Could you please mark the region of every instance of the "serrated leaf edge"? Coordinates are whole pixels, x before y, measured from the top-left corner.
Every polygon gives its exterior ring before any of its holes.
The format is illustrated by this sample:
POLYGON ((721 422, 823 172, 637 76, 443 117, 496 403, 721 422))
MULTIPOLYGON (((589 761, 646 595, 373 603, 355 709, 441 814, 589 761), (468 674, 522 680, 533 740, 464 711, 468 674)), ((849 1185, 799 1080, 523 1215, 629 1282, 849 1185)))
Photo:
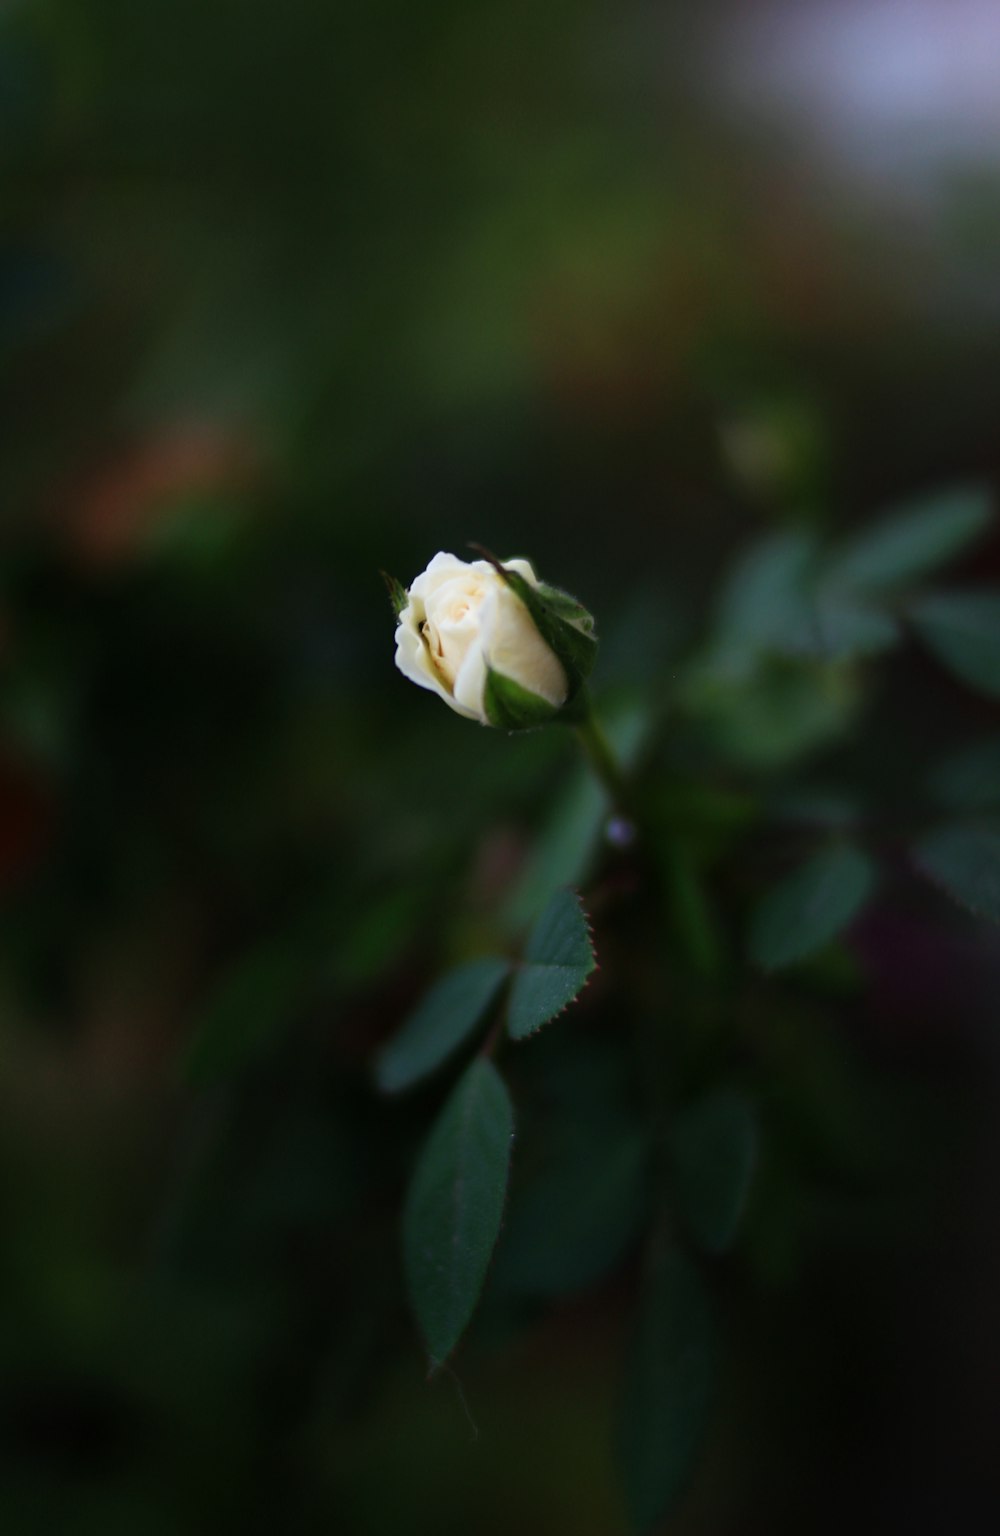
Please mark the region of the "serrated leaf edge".
MULTIPOLYGON (((566 1013, 580 998, 589 985, 593 977, 601 968, 597 955, 591 918, 580 893, 574 886, 567 885, 556 888, 535 920, 537 922, 558 891, 565 891, 573 896, 584 923, 587 934, 591 957, 591 965, 578 991, 555 1013, 524 1034, 513 1035, 509 1027, 509 1000, 513 985, 513 977, 528 965, 539 966, 539 962, 527 961, 522 957, 511 961, 505 1005, 506 1036, 515 1044, 534 1038, 538 1033, 566 1013)), ((557 965, 547 969, 561 969, 557 965)))
MULTIPOLYGON (((958 894, 934 872, 926 864, 921 856, 919 844, 909 849, 911 865, 917 873, 949 901, 974 917, 985 922, 996 923, 992 914, 958 894)), ((966 830, 975 830, 973 827, 966 830)))

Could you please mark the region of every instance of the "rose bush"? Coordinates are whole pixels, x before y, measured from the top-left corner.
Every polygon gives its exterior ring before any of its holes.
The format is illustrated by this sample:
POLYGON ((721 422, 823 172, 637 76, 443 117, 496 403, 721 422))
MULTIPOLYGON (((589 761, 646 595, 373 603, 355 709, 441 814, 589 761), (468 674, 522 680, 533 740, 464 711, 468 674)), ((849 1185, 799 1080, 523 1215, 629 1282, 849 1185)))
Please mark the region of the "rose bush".
POLYGON ((468 562, 441 551, 398 599, 395 663, 402 673, 420 686, 436 692, 456 712, 481 723, 516 728, 556 718, 581 684, 583 672, 575 663, 576 648, 593 645, 591 617, 572 598, 540 583, 529 561, 517 559, 500 566, 484 559, 468 562))

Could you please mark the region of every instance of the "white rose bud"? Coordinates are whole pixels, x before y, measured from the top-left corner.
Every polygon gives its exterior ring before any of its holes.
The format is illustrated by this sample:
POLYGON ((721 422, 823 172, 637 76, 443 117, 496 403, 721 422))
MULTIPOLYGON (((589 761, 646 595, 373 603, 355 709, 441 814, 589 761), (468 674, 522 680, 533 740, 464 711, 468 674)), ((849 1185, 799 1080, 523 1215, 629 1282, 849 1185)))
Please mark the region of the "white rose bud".
POLYGON ((441 551, 406 591, 389 581, 397 616, 395 663, 402 673, 420 686, 436 692, 453 710, 471 719, 509 729, 527 728, 555 719, 571 705, 591 665, 595 643, 591 616, 566 594, 540 584, 529 561, 513 560, 501 565, 486 559, 467 562, 441 551))

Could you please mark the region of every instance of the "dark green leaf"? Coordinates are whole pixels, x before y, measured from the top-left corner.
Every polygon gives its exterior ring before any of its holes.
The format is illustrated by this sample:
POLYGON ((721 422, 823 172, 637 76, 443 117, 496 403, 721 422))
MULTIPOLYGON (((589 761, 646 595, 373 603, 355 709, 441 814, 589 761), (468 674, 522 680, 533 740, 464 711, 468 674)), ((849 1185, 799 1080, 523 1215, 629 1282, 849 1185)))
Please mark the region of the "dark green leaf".
POLYGON ((532 1033, 554 1017, 579 994, 596 965, 586 917, 579 899, 572 890, 559 890, 553 897, 530 933, 523 960, 515 972, 508 1010, 508 1028, 512 1039, 519 1040, 532 1033))
POLYGON ((807 601, 817 563, 817 545, 814 536, 807 532, 798 531, 770 536, 752 547, 733 570, 722 593, 717 614, 717 641, 722 650, 747 664, 759 653, 783 647, 789 635, 798 632, 805 620, 807 601))
POLYGON ((1000 805, 1000 738, 995 737, 958 752, 935 767, 929 776, 929 787, 937 800, 955 809, 966 810, 978 810, 1000 805))
POLYGON ((568 1146, 523 1189, 517 1190, 497 1260, 496 1283, 502 1289, 532 1296, 555 1296, 580 1291, 597 1283, 617 1264, 640 1228, 646 1205, 646 1143, 634 1127, 598 1126, 581 1144, 568 1146))
POLYGON ((963 593, 940 594, 928 597, 912 607, 911 617, 924 642, 937 658, 964 682, 976 689, 1000 698, 1000 590, 980 590, 963 593))
POLYGON ((861 698, 856 673, 849 665, 773 656, 761 664, 749 667, 744 656, 729 675, 712 670, 720 660, 718 656, 691 672, 683 685, 683 701, 701 722, 717 750, 741 764, 759 770, 778 768, 799 759, 844 734, 851 723, 861 698))
POLYGON ((674 1506, 687 1487, 707 1428, 715 1393, 717 1365, 717 1347, 713 1318, 696 1269, 678 1248, 668 1248, 654 1257, 646 1281, 639 1319, 627 1369, 620 1430, 620 1459, 628 1508, 634 1529, 644 1533, 657 1524, 674 1506))
POLYGON ((926 836, 914 849, 914 857, 918 868, 934 883, 941 887, 960 904, 976 914, 1000 922, 1000 831, 994 826, 953 825, 944 827, 926 836))
POLYGON ((462 965, 444 975, 431 989, 378 1056, 375 1071, 377 1084, 383 1092, 396 1092, 409 1087, 431 1074, 467 1040, 488 1011, 509 971, 509 962, 498 958, 482 958, 462 965))
POLYGON ((897 588, 929 574, 951 560, 986 527, 992 514, 989 491, 971 486, 929 500, 877 523, 850 541, 835 555, 827 574, 829 582, 852 592, 872 592, 897 588))
POLYGON ((524 871, 510 898, 508 920, 512 929, 520 931, 538 910, 554 887, 582 882, 599 849, 602 831, 610 810, 609 796, 587 766, 581 763, 566 782, 553 805, 550 818, 543 824, 530 850, 524 871))
POLYGON ((508 1174, 513 1127, 513 1111, 505 1085, 491 1062, 481 1057, 472 1062, 443 1108, 420 1158, 407 1197, 404 1219, 404 1260, 409 1297, 428 1348, 432 1368, 441 1364, 455 1347, 475 1308, 500 1228, 508 1174))
MULTIPOLYGON (((535 841, 523 873, 511 895, 505 918, 514 929, 520 929, 537 911, 549 892, 557 886, 578 884, 583 879, 599 848, 601 835, 610 810, 609 797, 592 772, 581 764, 576 773, 561 787, 549 819, 535 841)), ((648 735, 651 721, 647 704, 628 700, 621 709, 601 715, 617 759, 626 771, 634 763, 648 735)))
POLYGON ((789 632, 777 648, 790 655, 812 656, 820 660, 843 661, 856 657, 876 655, 895 646, 901 637, 898 626, 888 614, 826 593, 818 593, 807 605, 804 616, 789 632))
POLYGON ((852 922, 868 899, 875 883, 875 870, 869 857, 848 843, 833 845, 814 856, 764 897, 752 918, 749 945, 750 957, 765 970, 779 969, 805 959, 827 944, 852 922))
POLYGON ((671 1138, 676 1192, 691 1232, 701 1248, 720 1255, 731 1247, 738 1233, 750 1190, 758 1154, 758 1124, 754 1107, 747 1095, 735 1088, 720 1088, 685 1109, 677 1117, 671 1138))

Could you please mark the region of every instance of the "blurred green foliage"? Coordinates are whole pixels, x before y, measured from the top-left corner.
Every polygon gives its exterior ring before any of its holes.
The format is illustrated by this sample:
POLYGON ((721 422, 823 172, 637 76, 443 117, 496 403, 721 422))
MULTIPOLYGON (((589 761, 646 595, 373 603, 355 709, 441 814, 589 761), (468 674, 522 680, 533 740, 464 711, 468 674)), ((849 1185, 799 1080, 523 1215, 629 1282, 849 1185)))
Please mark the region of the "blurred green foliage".
POLYGON ((816 149, 745 130, 709 62, 734 10, 519 3, 433 6, 16 0, 0 9, 0 1148, 0 1521, 5 1532, 510 1531, 615 1532, 679 1495, 678 1530, 836 1530, 860 1515, 909 1530, 995 1525, 997 1070, 995 929, 960 910, 997 916, 997 535, 983 494, 940 490, 996 482, 997 313, 969 306, 970 270, 995 271, 996 183, 970 166, 913 239, 913 209, 828 180, 816 149), (381 1098, 372 1063, 444 972, 490 954, 515 955, 555 888, 582 889, 601 966, 573 1011, 503 1058, 518 1123, 504 1226, 478 1314, 453 1369, 428 1385, 405 1293, 398 1225, 405 1189, 451 1080, 381 1098), (643 800, 643 840, 608 844, 608 805, 560 729, 509 738, 457 720, 395 675, 381 567, 408 577, 471 538, 530 558, 598 615, 598 708, 643 800), (754 918, 832 839, 861 845, 882 872, 870 904, 766 979, 747 957, 754 918), (680 1351, 708 1437, 694 1466, 696 1419, 661 1395, 680 1351), (611 1449, 631 1421, 629 1495, 623 1502, 611 1449), (674 1205, 694 1259, 659 1240, 674 1205))

